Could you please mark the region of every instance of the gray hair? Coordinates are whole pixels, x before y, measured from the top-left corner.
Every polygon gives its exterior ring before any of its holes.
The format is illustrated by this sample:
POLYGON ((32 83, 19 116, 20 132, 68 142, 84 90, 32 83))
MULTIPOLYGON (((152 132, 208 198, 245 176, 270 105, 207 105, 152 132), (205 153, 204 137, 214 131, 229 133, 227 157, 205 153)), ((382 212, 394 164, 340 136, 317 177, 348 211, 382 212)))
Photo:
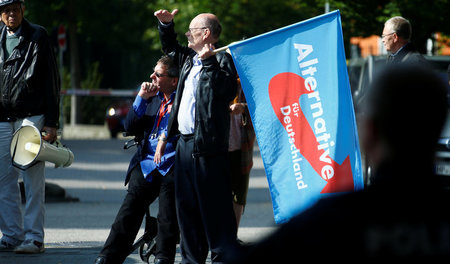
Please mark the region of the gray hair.
POLYGON ((406 19, 400 16, 395 16, 397 17, 393 17, 386 21, 385 25, 389 25, 392 29, 397 35, 398 36, 408 41, 410 41, 412 33, 412 28, 410 22, 406 19))

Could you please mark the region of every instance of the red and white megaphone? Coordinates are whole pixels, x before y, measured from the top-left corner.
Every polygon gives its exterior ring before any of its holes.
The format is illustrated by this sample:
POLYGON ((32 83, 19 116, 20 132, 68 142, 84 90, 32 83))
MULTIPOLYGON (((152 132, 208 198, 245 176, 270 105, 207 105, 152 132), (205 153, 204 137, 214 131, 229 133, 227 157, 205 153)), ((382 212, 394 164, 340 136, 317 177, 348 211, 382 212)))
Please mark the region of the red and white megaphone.
POLYGON ((74 156, 71 150, 65 147, 57 140, 52 144, 42 139, 41 133, 35 126, 25 125, 18 129, 14 134, 11 142, 10 149, 11 156, 13 163, 13 165, 21 169, 26 169, 34 165, 38 161, 47 161, 55 164, 55 168, 62 166, 63 167, 68 167, 73 163, 74 156))

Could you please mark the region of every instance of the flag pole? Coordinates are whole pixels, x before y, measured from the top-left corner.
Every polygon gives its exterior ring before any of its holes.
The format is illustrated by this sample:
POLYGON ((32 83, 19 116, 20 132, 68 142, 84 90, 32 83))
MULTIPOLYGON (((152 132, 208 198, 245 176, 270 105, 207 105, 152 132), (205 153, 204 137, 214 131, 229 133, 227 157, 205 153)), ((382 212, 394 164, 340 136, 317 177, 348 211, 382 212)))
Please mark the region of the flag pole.
POLYGON ((213 50, 214 53, 218 53, 224 51, 228 49, 229 45, 213 50))
POLYGON ((230 45, 232 45, 237 43, 240 41, 235 41, 223 47, 213 50, 214 53, 216 53, 224 51, 228 49, 230 45))

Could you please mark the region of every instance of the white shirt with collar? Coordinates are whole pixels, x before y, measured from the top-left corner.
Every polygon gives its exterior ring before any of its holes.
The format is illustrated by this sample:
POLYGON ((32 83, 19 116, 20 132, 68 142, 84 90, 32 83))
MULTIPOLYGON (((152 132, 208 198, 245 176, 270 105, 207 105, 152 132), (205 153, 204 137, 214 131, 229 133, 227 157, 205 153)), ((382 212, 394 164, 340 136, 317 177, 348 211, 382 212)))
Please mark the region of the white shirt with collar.
POLYGON ((185 81, 181 100, 178 113, 178 128, 181 134, 185 135, 194 133, 195 125, 195 113, 196 95, 200 74, 202 67, 202 63, 197 54, 193 59, 193 66, 188 75, 185 81))

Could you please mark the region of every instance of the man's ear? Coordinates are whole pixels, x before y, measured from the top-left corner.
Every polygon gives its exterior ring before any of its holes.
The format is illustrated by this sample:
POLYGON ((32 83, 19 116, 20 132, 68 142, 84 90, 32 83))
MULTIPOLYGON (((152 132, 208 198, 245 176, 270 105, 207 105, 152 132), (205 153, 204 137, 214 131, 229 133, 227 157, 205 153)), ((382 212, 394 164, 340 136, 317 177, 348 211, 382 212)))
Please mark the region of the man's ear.
POLYGON ((174 77, 173 79, 172 77, 172 85, 176 87, 177 87, 178 81, 178 77, 174 77))
POLYGON ((202 37, 204 41, 205 40, 207 39, 211 36, 211 32, 209 28, 206 28, 204 31, 204 33, 202 37))
POLYGON ((393 39, 394 37, 393 42, 396 43, 399 41, 399 38, 396 32, 393 33, 393 39))

